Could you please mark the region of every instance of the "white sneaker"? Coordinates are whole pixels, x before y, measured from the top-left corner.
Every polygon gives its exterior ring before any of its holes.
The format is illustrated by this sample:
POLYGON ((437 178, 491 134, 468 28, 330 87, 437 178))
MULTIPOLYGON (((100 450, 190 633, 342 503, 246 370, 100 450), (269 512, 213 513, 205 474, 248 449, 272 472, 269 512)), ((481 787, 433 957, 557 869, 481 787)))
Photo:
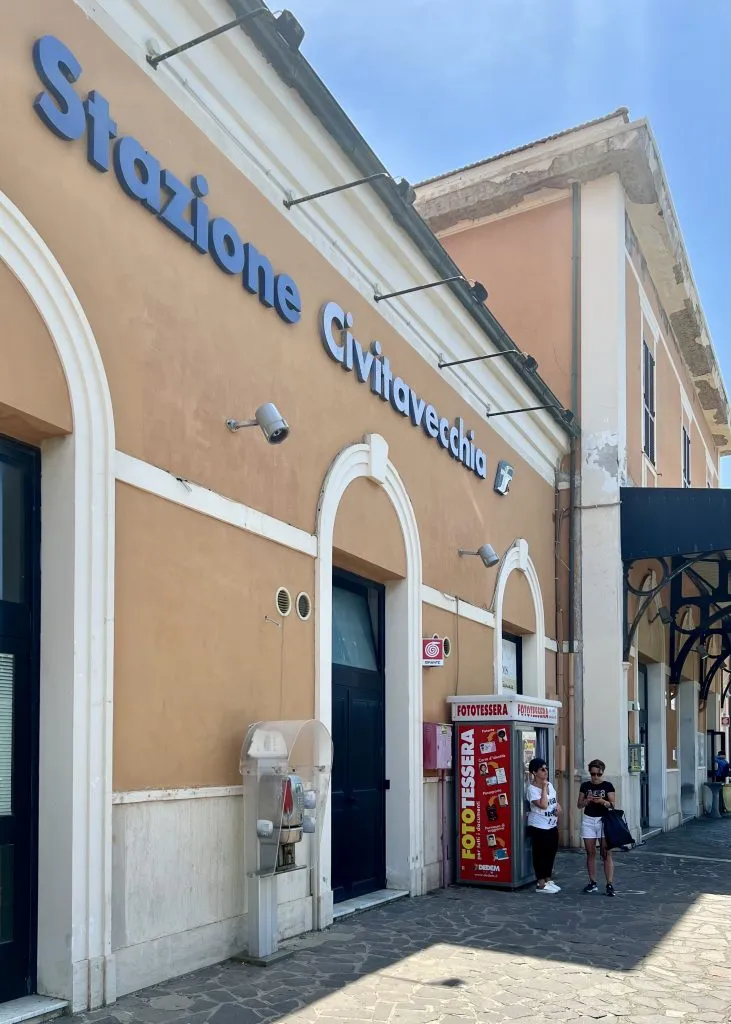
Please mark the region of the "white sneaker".
POLYGON ((546 884, 546 888, 549 888, 553 892, 560 892, 562 888, 550 879, 546 884))

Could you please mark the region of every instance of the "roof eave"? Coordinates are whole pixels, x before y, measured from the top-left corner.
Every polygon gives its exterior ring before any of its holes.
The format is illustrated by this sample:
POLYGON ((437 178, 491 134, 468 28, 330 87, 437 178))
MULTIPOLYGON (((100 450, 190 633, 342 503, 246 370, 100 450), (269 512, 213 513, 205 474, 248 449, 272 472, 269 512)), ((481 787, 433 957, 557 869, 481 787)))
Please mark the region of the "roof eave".
POLYGON ((583 183, 614 173, 620 176, 627 198, 627 212, 668 320, 668 326, 675 339, 694 386, 719 454, 731 451, 731 408, 692 272, 656 142, 645 119, 624 123, 622 118, 606 125, 572 131, 443 177, 418 189, 417 208, 435 232, 443 232, 465 223, 480 221, 519 206, 525 198, 544 190, 567 190, 574 182, 583 183))
MULTIPOLYGON (((387 170, 307 61, 299 52, 292 49, 278 33, 274 19, 268 14, 242 22, 241 28, 287 86, 295 90, 360 173, 364 176, 387 170)), ((548 406, 547 412, 568 436, 579 436, 578 421, 566 422, 560 401, 538 374, 526 372, 521 351, 487 307, 475 303, 468 285, 460 281, 453 281, 447 286, 497 349, 509 353, 505 358, 542 405, 548 406)), ((416 209, 403 201, 383 179, 370 183, 394 219, 429 261, 439 276, 446 278, 463 273, 416 209)), ((262 6, 260 0, 226 0, 237 17, 262 6)))

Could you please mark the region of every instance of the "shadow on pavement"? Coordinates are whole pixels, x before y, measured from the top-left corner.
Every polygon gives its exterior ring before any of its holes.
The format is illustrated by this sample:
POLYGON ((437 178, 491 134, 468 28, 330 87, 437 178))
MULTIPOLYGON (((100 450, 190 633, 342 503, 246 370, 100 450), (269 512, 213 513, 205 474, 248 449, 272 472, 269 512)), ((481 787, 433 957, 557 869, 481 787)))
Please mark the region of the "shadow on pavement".
MULTIPOLYGON (((337 923, 327 932, 302 938, 293 957, 261 970, 231 961, 166 983, 75 1020, 106 1024, 184 1024, 252 1024, 281 1020, 289 1022, 394 1020, 409 1024, 426 1024, 430 1021, 491 1021, 528 1017, 531 978, 543 994, 542 1010, 554 988, 566 1005, 567 994, 577 990, 581 999, 589 991, 587 978, 634 974, 641 1001, 645 977, 661 981, 661 991, 684 993, 702 973, 723 959, 731 926, 731 820, 703 820, 616 857, 617 899, 580 893, 585 881, 583 856, 577 851, 559 854, 556 877, 563 891, 555 895, 538 895, 531 889, 515 893, 455 887, 395 903, 337 923), (512 999, 510 1010, 495 1009, 498 990, 512 999), (478 1011, 476 999, 483 991, 488 1002, 478 1011), (444 1011, 431 1016, 427 1006, 444 1011)), ((587 1010, 587 1017, 558 1016, 560 1020, 616 1018, 587 1010)), ((724 1015, 700 1017, 696 1002, 690 1020, 728 1020, 724 1015)))

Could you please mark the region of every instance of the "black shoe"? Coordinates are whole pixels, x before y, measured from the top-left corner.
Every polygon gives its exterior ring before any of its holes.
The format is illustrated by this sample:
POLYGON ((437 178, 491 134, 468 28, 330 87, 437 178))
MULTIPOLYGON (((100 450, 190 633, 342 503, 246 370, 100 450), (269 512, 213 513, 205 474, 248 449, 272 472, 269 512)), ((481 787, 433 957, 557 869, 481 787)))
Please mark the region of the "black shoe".
POLYGON ((614 886, 610 883, 606 885, 606 895, 609 897, 616 897, 616 892, 614 886))
POLYGON ((583 888, 583 893, 588 894, 592 894, 598 892, 598 886, 595 881, 591 881, 583 888))

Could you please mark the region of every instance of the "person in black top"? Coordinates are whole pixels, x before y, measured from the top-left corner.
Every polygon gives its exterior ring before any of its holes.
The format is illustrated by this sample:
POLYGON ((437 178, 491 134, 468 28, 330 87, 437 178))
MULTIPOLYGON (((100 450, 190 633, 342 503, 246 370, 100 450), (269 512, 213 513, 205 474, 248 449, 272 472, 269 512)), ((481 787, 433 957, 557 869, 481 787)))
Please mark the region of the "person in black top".
POLYGON ((611 852, 607 848, 604 836, 603 817, 607 810, 615 805, 616 793, 612 783, 604 779, 605 765, 601 760, 595 759, 588 764, 590 780, 581 783, 577 805, 583 812, 581 835, 585 845, 587 866, 589 881, 583 891, 588 894, 598 892, 596 878, 596 848, 599 841, 606 882, 606 896, 615 897, 615 890, 613 884, 614 866, 611 852))

